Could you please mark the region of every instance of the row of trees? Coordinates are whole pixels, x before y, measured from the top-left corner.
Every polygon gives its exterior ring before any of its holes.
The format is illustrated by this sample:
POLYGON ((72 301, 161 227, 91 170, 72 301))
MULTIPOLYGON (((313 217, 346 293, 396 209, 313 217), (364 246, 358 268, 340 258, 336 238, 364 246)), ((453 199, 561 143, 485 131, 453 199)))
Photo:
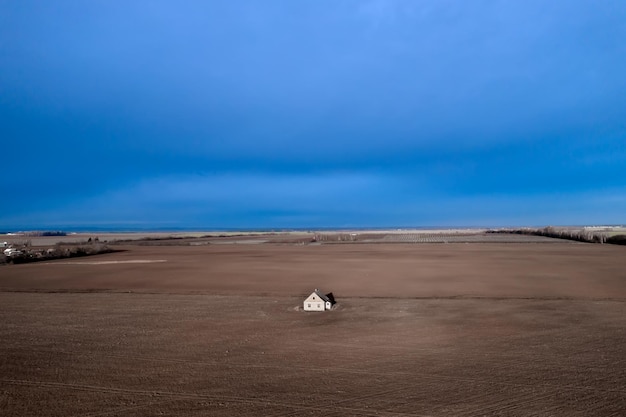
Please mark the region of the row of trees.
POLYGON ((75 245, 71 246, 60 244, 56 244, 54 248, 43 249, 38 247, 38 249, 26 246, 19 248, 20 255, 4 256, 4 263, 25 263, 77 257, 88 256, 106 253, 116 252, 117 250, 112 249, 106 245, 100 244, 75 245))
POLYGON ((506 229, 489 231, 489 233, 507 233, 531 235, 535 235, 561 239, 571 240, 590 243, 605 243, 626 245, 626 235, 607 236, 606 232, 598 231, 593 231, 582 229, 560 228, 549 226, 538 229, 533 228, 515 229, 506 229))

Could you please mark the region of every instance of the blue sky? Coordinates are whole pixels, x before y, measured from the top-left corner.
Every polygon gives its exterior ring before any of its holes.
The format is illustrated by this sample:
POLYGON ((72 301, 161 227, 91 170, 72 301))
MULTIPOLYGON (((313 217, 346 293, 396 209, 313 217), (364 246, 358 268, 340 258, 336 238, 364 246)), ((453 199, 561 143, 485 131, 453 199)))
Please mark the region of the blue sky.
POLYGON ((146 228, 466 226, 599 224, 626 224, 626 3, 622 1, 459 1, 431 0, 189 1, 0 1, 0 124, 2 181, 0 185, 0 229, 80 227, 146 228))

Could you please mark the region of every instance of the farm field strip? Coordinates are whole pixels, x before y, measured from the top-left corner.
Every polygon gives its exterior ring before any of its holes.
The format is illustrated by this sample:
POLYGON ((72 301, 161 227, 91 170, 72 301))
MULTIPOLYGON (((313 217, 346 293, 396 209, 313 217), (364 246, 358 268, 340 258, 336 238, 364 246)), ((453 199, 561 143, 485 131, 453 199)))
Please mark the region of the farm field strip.
POLYGON ((626 299, 626 288, 621 277, 626 269, 625 248, 614 245, 570 243, 552 239, 559 243, 515 244, 485 244, 415 245, 407 243, 304 246, 290 245, 245 245, 186 247, 126 247, 127 251, 94 257, 84 262, 108 262, 100 265, 25 264, 0 267, 0 291, 84 291, 137 292, 183 294, 293 296, 321 287, 341 298, 435 298, 458 297, 470 298, 589 299, 626 299), (149 260, 164 260, 168 262, 137 264, 122 262, 136 259, 149 260))
MULTIPOLYGON (((423 233, 404 233, 402 234, 389 234, 382 237, 379 241, 385 243, 509 243, 513 244, 520 243, 563 243, 564 240, 540 236, 530 235, 506 234, 479 234, 473 233, 469 234, 423 233)), ((566 243, 576 243, 574 242, 566 241, 566 243)))
POLYGON ((177 402, 183 401, 175 397, 174 399, 168 398, 154 401, 147 401, 142 403, 129 406, 112 407, 111 409, 105 411, 89 412, 83 415, 83 417, 99 417, 113 415, 127 415, 128 412, 133 411, 144 409, 148 407, 156 407, 160 408, 166 405, 170 405, 177 402))
POLYGON ((41 264, 43 265, 104 265, 127 264, 141 264, 158 263, 167 262, 167 260, 158 259, 156 260, 150 260, 136 259, 134 260, 126 260, 104 261, 91 261, 87 260, 77 261, 63 261, 47 262, 41 264))
POLYGON ((99 265, 15 265, 0 267, 0 406, 11 416, 40 414, 48 417, 112 415, 138 416, 155 414, 200 416, 264 415, 272 417, 313 415, 342 416, 477 416, 481 415, 626 416, 626 289, 624 248, 565 243, 504 245, 482 243, 478 245, 345 244, 312 246, 224 245, 193 247, 129 247, 127 252, 104 255, 96 261, 168 260, 159 264, 110 263, 99 265), (303 294, 316 287, 335 293, 338 308, 325 313, 300 312, 303 294))
MULTIPOLYGON (((140 409, 147 407, 162 405, 170 403, 188 401, 207 400, 215 402, 227 402, 259 406, 270 406, 293 410, 286 413, 276 413, 264 414, 272 417, 298 415, 305 411, 326 412, 328 407, 355 415, 364 416, 380 416, 379 412, 360 407, 341 406, 341 404, 379 397, 390 394, 394 394, 411 389, 407 387, 380 391, 375 393, 337 401, 328 401, 319 406, 299 404, 277 400, 270 400, 240 396, 226 395, 216 395, 188 392, 180 392, 124 389, 87 385, 38 381, 14 380, 0 379, 0 383, 21 386, 56 388, 92 392, 100 394, 129 394, 142 397, 159 398, 163 400, 146 402, 135 406, 115 408, 104 412, 88 413, 87 416, 108 415, 121 411, 126 411, 140 409)), ((391 411, 384 414, 395 416, 410 416, 417 417, 426 415, 421 413, 407 412, 395 412, 391 411)))
POLYGON ((0 379, 0 383, 14 385, 19 385, 39 387, 47 387, 94 392, 104 394, 112 393, 115 394, 129 394, 141 396, 174 398, 180 400, 201 400, 224 401, 251 404, 267 404, 276 405, 288 408, 294 408, 300 410, 320 410, 323 408, 291 404, 273 400, 254 399, 249 397, 228 395, 213 395, 190 392, 175 392, 152 390, 143 390, 116 388, 109 387, 56 382, 0 379))
MULTIPOLYGON (((389 381, 397 377, 407 377, 415 375, 412 371, 392 370, 368 370, 333 366, 331 370, 328 368, 302 365, 260 364, 256 363, 234 362, 225 363, 217 361, 205 362, 157 357, 140 357, 100 353, 92 355, 82 355, 84 359, 95 360, 99 357, 137 361, 154 362, 162 362, 200 367, 230 369, 235 368, 272 370, 283 371, 287 369, 295 369, 303 371, 328 375, 343 374, 351 374, 381 377, 389 377, 389 381)), ((551 383, 532 381, 523 382, 519 381, 514 382, 502 381, 491 376, 454 376, 421 371, 419 375, 421 379, 443 382, 466 383, 476 384, 481 383, 518 388, 525 388, 540 387, 565 390, 574 392, 589 391, 620 393, 626 395, 626 387, 617 385, 609 388, 602 388, 586 385, 563 384, 557 381, 551 383)), ((510 373, 527 367, 527 361, 520 361, 517 366, 503 365, 497 360, 492 361, 495 366, 486 366, 490 363, 482 360, 479 365, 486 367, 492 371, 496 369, 510 373)), ((62 354, 74 357, 78 356, 75 352, 43 350, 39 349, 38 352, 44 352, 52 355, 57 354, 62 354)), ((410 356, 402 358, 410 360, 410 356)), ((49 384, 55 384, 52 380, 49 384)), ((6 349, 3 354, 7 355, 6 349)), ((3 381, 9 383, 8 379, 3 381)), ((620 382, 618 380, 609 382, 620 382)))
MULTIPOLYGON (((257 349, 244 354, 235 361, 212 360, 204 361, 179 359, 166 344, 162 356, 135 356, 94 352, 85 347, 76 350, 36 349, 20 348, 20 343, 2 349, 3 358, 10 360, 14 351, 25 357, 36 357, 38 353, 44 354, 43 361, 65 354, 68 358, 59 363, 87 364, 93 362, 93 368, 108 369, 107 363, 115 363, 122 372, 131 364, 137 369, 143 368, 136 360, 170 362, 174 367, 163 368, 164 372, 185 373, 191 370, 198 374, 216 374, 231 381, 233 385, 224 385, 225 392, 214 393, 208 388, 191 390, 193 385, 186 384, 179 390, 172 390, 175 386, 159 384, 143 389, 113 385, 103 386, 85 382, 69 384, 56 382, 48 378, 3 380, 0 384, 28 385, 92 391, 108 395, 126 393, 164 396, 181 400, 177 403, 180 407, 199 401, 238 403, 256 409, 270 405, 292 411, 278 411, 266 415, 291 415, 306 412, 320 412, 324 407, 315 408, 297 391, 287 396, 281 395, 282 400, 273 401, 273 392, 281 386, 279 381, 286 377, 291 381, 317 380, 321 377, 334 382, 328 389, 311 391, 311 395, 322 395, 339 415, 374 415, 381 413, 398 416, 423 415, 474 415, 482 410, 498 414, 507 413, 520 414, 533 409, 532 403, 549 404, 563 398, 577 398, 567 401, 570 405, 567 415, 582 415, 589 413, 608 414, 609 406, 623 407, 626 394, 615 382, 594 380, 590 386, 565 382, 557 377, 552 383, 546 383, 537 371, 550 364, 549 358, 541 359, 534 370, 528 363, 529 356, 519 352, 503 352, 486 358, 479 352, 484 349, 493 350, 493 344, 482 345, 480 338, 472 336, 462 344, 468 349, 470 363, 475 361, 475 368, 458 362, 455 350, 441 349, 455 345, 431 346, 431 352, 413 345, 420 340, 411 338, 410 332, 395 333, 392 329, 390 334, 399 334, 398 342, 406 352, 386 353, 377 360, 368 360, 360 364, 341 356, 327 367, 319 366, 318 361, 303 363, 297 351, 283 341, 275 355, 267 359, 270 363, 259 363, 258 349, 262 349, 269 339, 250 337, 245 338, 257 349), (435 364, 426 369, 417 365, 442 354, 453 361, 439 361, 446 368, 438 373, 431 371, 439 365, 435 364), (245 382, 243 387, 264 386, 266 391, 250 392, 245 396, 233 395, 239 385, 245 382), (332 389, 348 389, 347 393, 330 396, 332 389), (431 411, 423 413, 415 411, 415 403, 431 411), (255 375, 263 377, 254 384, 247 379, 255 375), (613 398, 613 403, 607 405, 599 398, 613 398), (517 353, 522 358, 515 362, 510 361, 517 353), (294 379, 293 371, 301 373, 303 377, 294 379), (445 387, 458 387, 450 393, 445 387), (363 386, 354 385, 355 377, 363 386), (525 378, 534 374, 536 379, 525 378), (415 391, 424 393, 416 397, 415 391), (232 372, 238 367, 241 372, 232 372), (406 368, 406 364, 417 363, 406 368)), ((277 314, 292 318, 283 324, 289 326, 284 329, 301 335, 292 319, 297 321, 327 317, 284 311, 277 314)), ((345 349, 316 342, 310 349, 325 357, 337 349, 350 351, 350 344, 344 342, 345 349)), ((123 304, 139 301, 146 304, 151 299, 167 299, 167 295, 128 296, 123 304)), ((385 352, 384 337, 366 344, 374 351, 385 352)), ((460 301, 441 302, 456 311, 459 304, 479 305, 474 302, 460 301)), ((71 300, 77 296, 52 294, 34 296, 38 299, 62 297, 71 300)), ((460 323, 449 329, 455 332, 466 330, 471 320, 464 324, 460 323)), ((388 300, 386 312, 394 317, 393 300, 388 300)), ((423 316, 402 319, 407 323, 417 320, 433 320, 423 316)), ((112 301, 112 297, 93 294, 89 298, 112 301)), ((206 297, 177 297, 198 303, 206 297)), ((262 300, 258 299, 251 307, 252 311, 262 306, 262 300)), ((266 322, 261 315, 252 321, 259 324, 266 322)), ((554 345, 554 339, 561 339, 557 332, 548 342, 554 345)), ((211 356, 220 351, 212 349, 205 353, 211 356)), ((347 326, 361 326, 358 319, 347 326)), ((81 371, 93 375, 90 366, 81 371)), ((367 351, 357 351, 356 356, 367 355, 367 351)), ((206 313, 220 311, 216 305, 206 313)), ((128 346, 119 352, 127 352, 133 346, 128 346)), ((150 409, 157 406, 149 403, 144 406, 150 409)), ((106 372, 100 375, 106 381, 108 377, 106 372)), ((561 307, 571 303, 557 302, 561 307)), ((562 406, 554 408, 557 415, 562 406)), ((112 326, 107 332, 117 332, 112 326)), ((609 307, 622 305, 612 302, 609 307)), ((524 345, 522 338, 515 343, 524 345)), ((538 331, 545 336, 545 328, 538 331)), ((447 315, 445 308, 439 312, 447 315)), ((601 339, 597 346, 604 346, 601 339)), ((579 353, 575 346, 572 352, 579 353)), ((134 409, 145 409, 137 405, 134 409)))

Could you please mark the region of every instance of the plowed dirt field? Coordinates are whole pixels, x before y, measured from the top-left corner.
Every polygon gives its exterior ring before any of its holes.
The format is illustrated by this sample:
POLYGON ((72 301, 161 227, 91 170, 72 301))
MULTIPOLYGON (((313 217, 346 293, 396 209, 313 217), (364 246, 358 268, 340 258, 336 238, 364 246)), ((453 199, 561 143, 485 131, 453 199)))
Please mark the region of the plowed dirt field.
POLYGON ((513 244, 358 244, 324 245, 235 244, 176 247, 126 246, 127 252, 41 263, 0 266, 0 416, 144 416, 148 415, 231 416, 626 416, 626 247, 560 242, 513 244), (339 304, 325 313, 304 313, 300 303, 315 288, 333 292, 339 304))

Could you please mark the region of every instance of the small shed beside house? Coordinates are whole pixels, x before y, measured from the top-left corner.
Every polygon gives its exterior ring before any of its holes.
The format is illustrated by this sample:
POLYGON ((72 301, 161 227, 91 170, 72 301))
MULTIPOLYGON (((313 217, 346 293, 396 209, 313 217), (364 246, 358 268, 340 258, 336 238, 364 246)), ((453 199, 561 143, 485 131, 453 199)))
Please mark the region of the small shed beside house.
POLYGON ((334 297, 332 293, 325 294, 316 288, 305 300, 303 304, 304 311, 323 311, 331 309, 335 302, 334 297))

